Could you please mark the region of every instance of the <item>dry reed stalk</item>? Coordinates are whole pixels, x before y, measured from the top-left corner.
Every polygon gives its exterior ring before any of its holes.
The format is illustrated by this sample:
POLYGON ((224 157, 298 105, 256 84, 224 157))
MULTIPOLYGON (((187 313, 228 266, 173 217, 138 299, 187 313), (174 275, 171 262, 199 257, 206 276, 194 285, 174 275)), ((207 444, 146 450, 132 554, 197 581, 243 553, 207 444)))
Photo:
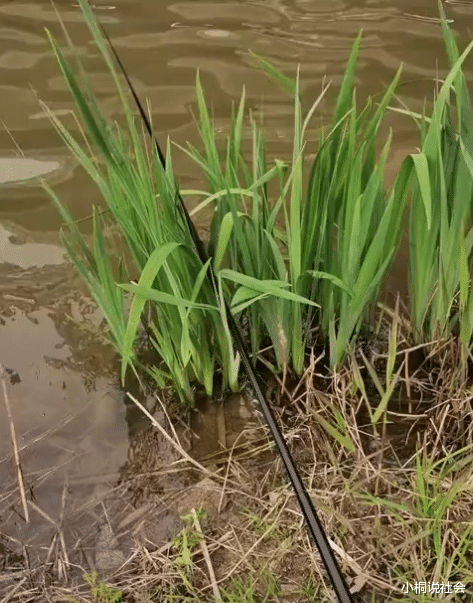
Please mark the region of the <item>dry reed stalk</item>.
POLYGON ((222 603, 222 600, 219 588, 217 583, 215 574, 208 549, 205 540, 196 511, 194 508, 191 511, 194 523, 195 528, 200 538, 200 545, 207 567, 214 597, 216 603, 222 603))
POLYGON ((12 443, 18 482, 19 491, 21 503, 25 514, 25 522, 29 524, 29 514, 25 491, 23 474, 19 455, 16 432, 6 385, 5 376, 5 368, 0 363, 0 369, 4 399, 9 424, 11 441, 12 443))
POLYGON ((179 453, 184 458, 201 472, 210 477, 214 477, 214 474, 189 455, 180 444, 175 441, 149 412, 130 392, 126 392, 128 396, 137 407, 144 413, 154 426, 158 429, 161 434, 179 453))

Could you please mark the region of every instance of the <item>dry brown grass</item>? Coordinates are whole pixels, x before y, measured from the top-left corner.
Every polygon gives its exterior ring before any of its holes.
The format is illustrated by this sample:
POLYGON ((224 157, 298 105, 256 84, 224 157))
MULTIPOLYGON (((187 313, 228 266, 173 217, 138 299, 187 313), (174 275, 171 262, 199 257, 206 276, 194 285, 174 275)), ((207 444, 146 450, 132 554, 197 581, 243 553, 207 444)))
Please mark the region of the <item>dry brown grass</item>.
MULTIPOLYGON (((302 381, 279 393, 277 411, 284 426, 284 432, 352 590, 360 593, 362 601, 472 601, 473 544, 472 395, 468 385, 451 388, 456 355, 454 342, 432 344, 420 352, 412 349, 408 329, 401 324, 396 369, 406 363, 387 410, 376 429, 371 426, 364 395, 356 385, 354 374, 357 366, 372 407, 376 407, 376 391, 363 364, 363 355, 382 376, 386 362, 386 341, 390 326, 386 313, 381 319, 368 349, 355 350, 348 366, 329 378, 319 359, 312 355, 302 381), (468 587, 464 595, 404 595, 401 589, 404 582, 461 582, 468 587), (345 435, 348 447, 328 435, 322 426, 324 419, 345 435)), ((68 516, 65 492, 59 521, 42 514, 52 529, 51 544, 30 567, 5 568, 0 580, 0 603, 111 602, 119 589, 121 602, 221 602, 230 603, 335 601, 326 585, 317 554, 307 538, 302 516, 284 476, 280 461, 271 449, 265 430, 253 420, 231 448, 189 462, 188 452, 171 427, 152 428, 135 443, 132 457, 123 472, 121 483, 100 500, 93 501, 68 516), (106 527, 114 568, 100 571, 95 590, 81 576, 97 571, 106 527), (162 461, 156 439, 169 441, 173 454, 162 461), (98 593, 100 580, 118 590, 98 593)), ((21 554, 21 543, 9 542, 5 545, 21 554)), ((30 511, 42 512, 32 500, 28 500, 30 511)), ((12 506, 12 499, 4 496, 2 504, 12 506)))

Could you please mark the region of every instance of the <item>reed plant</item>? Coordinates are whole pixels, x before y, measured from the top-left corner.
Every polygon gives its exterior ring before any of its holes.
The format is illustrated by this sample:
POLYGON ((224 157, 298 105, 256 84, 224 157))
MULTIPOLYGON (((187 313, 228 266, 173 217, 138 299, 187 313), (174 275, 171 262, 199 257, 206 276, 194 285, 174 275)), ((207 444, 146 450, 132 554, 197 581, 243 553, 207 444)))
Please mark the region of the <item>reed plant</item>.
POLYGON ((86 128, 82 142, 73 136, 53 113, 49 112, 52 122, 72 152, 100 190, 107 208, 105 216, 95 211, 93 222, 93 244, 89 246, 70 213, 49 187, 48 191, 65 222, 64 243, 75 266, 83 277, 109 325, 113 342, 122 358, 122 378, 128 365, 136 366, 135 342, 138 329, 148 307, 147 330, 162 361, 157 367, 145 367, 161 386, 171 380, 180 398, 189 401, 193 399, 193 381, 203 384, 208 394, 212 392, 214 373, 217 366, 223 367, 224 383, 236 391, 239 361, 228 333, 221 297, 217 294, 205 277, 208 266, 202 265, 193 247, 184 217, 180 211, 170 152, 167 147, 165 167, 160 161, 155 150, 148 145, 136 123, 100 28, 87 2, 81 1, 80 5, 86 22, 115 82, 126 120, 126 135, 121 127, 107 123, 92 92, 87 76, 72 42, 64 29, 73 59, 72 65, 49 33, 50 40, 59 64, 86 128), (107 244, 103 220, 108 221, 119 234, 131 263, 119 261, 117 270, 109 258, 111 249, 107 244), (130 272, 139 274, 139 283, 130 283, 130 272), (131 300, 126 300, 127 292, 132 292, 131 300))
POLYGON ((379 127, 400 75, 399 70, 377 108, 370 101, 358 112, 353 80, 362 34, 356 38, 337 100, 331 127, 318 136, 315 159, 308 163, 306 155, 314 143, 307 140, 308 126, 328 87, 304 113, 299 91, 299 75, 294 83, 263 59, 255 57, 262 68, 286 87, 294 97, 294 133, 292 162, 289 167, 279 161, 267 168, 264 133, 250 112, 252 154, 249 160, 241 150, 245 117, 245 93, 232 116, 225 157, 220 154, 199 78, 196 85, 199 129, 203 152, 191 146, 186 150, 202 171, 209 187, 195 212, 212 203, 214 209, 208 247, 219 287, 213 288, 207 278, 208 266, 199 261, 178 202, 178 194, 168 143, 164 162, 140 132, 100 27, 86 1, 80 0, 82 13, 114 81, 124 111, 126 130, 106 122, 67 30, 63 30, 73 58, 70 63, 51 35, 52 47, 86 128, 83 144, 73 136, 53 113, 49 113, 54 126, 103 194, 108 214, 93 213, 93 245, 89 247, 72 217, 51 189, 47 189, 65 221, 65 246, 105 316, 122 360, 122 378, 128 365, 136 366, 136 339, 140 324, 144 322, 163 364, 148 368, 161 386, 170 377, 181 399, 192 400, 192 381, 200 382, 211 394, 215 369, 222 367, 225 385, 238 389, 239 358, 233 348, 222 299, 230 295, 232 312, 247 325, 254 360, 263 340, 269 337, 275 351, 276 369, 286 371, 288 367, 302 374, 308 331, 318 320, 323 337, 328 337, 332 367, 340 363, 369 310, 399 242, 408 174, 405 169, 388 195, 384 191, 384 169, 391 141, 390 134, 377 163, 375 155, 379 127), (110 261, 103 221, 107 220, 120 235, 133 266, 120 261, 116 270, 110 261), (274 178, 280 194, 271 202, 267 184, 274 178), (134 271, 140 275, 138 283, 126 282, 134 271), (283 216, 284 231, 277 229, 278 214, 283 216), (131 308, 125 303, 127 292, 131 294, 131 308))
POLYGON ((317 136, 315 160, 309 161, 306 156, 313 151, 314 141, 307 139, 308 127, 329 86, 324 87, 320 95, 306 112, 300 96, 299 75, 294 82, 282 74, 262 57, 255 57, 260 67, 271 77, 283 85, 294 98, 294 130, 292 164, 285 171, 280 161, 269 171, 265 161, 264 134, 250 113, 252 157, 248 166, 241 150, 244 94, 232 119, 226 147, 226 162, 222 161, 201 87, 197 79, 197 95, 199 111, 199 129, 203 143, 203 154, 192 146, 187 152, 202 169, 214 199, 214 216, 210 233, 210 250, 217 248, 217 239, 226 243, 219 246, 218 264, 226 251, 230 270, 223 270, 224 277, 239 285, 233 300, 233 308, 244 298, 251 306, 250 323, 252 351, 255 358, 262 338, 269 336, 275 352, 278 370, 285 370, 289 363, 297 375, 302 374, 308 332, 318 321, 323 337, 329 340, 331 367, 341 362, 349 345, 376 299, 380 285, 399 243, 402 215, 410 173, 407 166, 396 183, 396 188, 385 195, 384 171, 391 140, 390 134, 377 163, 375 158, 378 130, 400 75, 400 69, 376 109, 370 99, 362 111, 358 111, 354 86, 355 68, 361 40, 361 33, 355 41, 338 97, 331 126, 317 136), (287 296, 261 295, 250 279, 275 280, 309 302, 287 296), (268 196, 267 175, 278 171, 279 195, 271 202, 268 196), (245 191, 251 190, 249 210, 240 215, 241 207, 246 207, 245 191), (284 230, 277 230, 277 216, 282 213, 284 230))
MULTIPOLYGON (((290 273, 293 285, 301 294, 317 301, 321 310, 315 313, 310 308, 305 322, 299 320, 300 308, 294 308, 292 329, 294 345, 303 350, 303 324, 306 332, 317 321, 320 325, 323 337, 329 341, 330 365, 333 369, 344 359, 347 349, 353 341, 377 298, 377 293, 399 243, 401 228, 401 221, 409 178, 409 169, 404 169, 393 189, 386 195, 384 187, 384 171, 391 141, 390 133, 377 162, 376 155, 379 128, 387 106, 396 87, 400 74, 399 70, 376 109, 369 100, 361 112, 357 110, 356 92, 353 83, 358 52, 361 39, 360 34, 355 42, 345 73, 336 104, 331 128, 327 134, 321 132, 315 159, 309 169, 308 185, 305 192, 302 185, 305 171, 304 152, 311 144, 303 138, 311 111, 302 123, 297 85, 295 99, 294 151, 289 202, 289 211, 285 214, 290 273)), ((299 351, 292 362, 297 373, 302 372, 301 355, 299 351)))
POLYGON ((473 116, 470 98, 462 66, 473 47, 472 41, 460 56, 453 33, 447 23, 441 2, 439 2, 442 32, 451 69, 444 82, 437 81, 437 93, 431 116, 416 114, 406 109, 399 110, 413 117, 419 128, 421 139, 421 150, 411 156, 415 174, 409 218, 409 287, 410 315, 417 343, 443 340, 453 334, 458 335, 462 347, 464 367, 469 351, 473 327, 473 295, 471 289, 471 280, 473 253, 473 230, 471 220, 473 205, 473 116))
POLYGON ((389 133, 378 158, 379 129, 400 77, 400 69, 376 106, 370 98, 360 111, 353 82, 362 34, 355 39, 329 126, 320 130, 314 142, 308 135, 311 122, 328 89, 327 85, 307 110, 301 99, 299 73, 294 82, 261 57, 254 57, 265 73, 283 85, 295 100, 292 161, 267 166, 264 130, 251 112, 246 116, 244 91, 232 114, 224 151, 220 147, 198 75, 196 84, 197 122, 201 144, 183 149, 199 167, 208 190, 180 192, 185 196, 198 193, 204 197, 192 214, 210 205, 213 210, 208 243, 209 261, 203 264, 196 252, 180 205, 169 142, 164 156, 142 136, 103 34, 86 0, 79 0, 84 18, 112 76, 123 108, 126 128, 105 120, 74 46, 64 29, 73 59, 69 62, 51 35, 53 49, 86 128, 82 143, 50 112, 52 122, 103 195, 108 213, 93 213, 93 246, 88 246, 73 218, 51 189, 50 193, 66 224, 64 241, 70 255, 105 316, 122 360, 122 378, 129 364, 136 369, 137 333, 145 326, 162 361, 157 367, 146 367, 161 386, 171 379, 181 399, 193 400, 192 382, 199 382, 211 394, 215 369, 222 368, 225 386, 238 389, 239 356, 234 350, 224 305, 226 298, 248 337, 254 362, 258 357, 284 375, 289 367, 299 376, 304 371, 308 334, 317 326, 322 342, 328 344, 330 366, 334 368, 341 363, 377 300, 379 289, 399 244, 405 205, 414 172, 410 225, 410 281, 412 317, 420 338, 446 328, 455 299, 462 342, 470 341, 473 324, 473 300, 469 279, 473 241, 473 228, 464 237, 462 233, 471 202, 473 166, 471 106, 460 66, 473 44, 459 57, 450 29, 443 19, 442 27, 452 68, 438 95, 431 120, 418 115, 423 149, 405 161, 390 191, 385 190, 384 173, 393 134, 389 133), (107 232, 117 230, 131 262, 110 263, 107 232), (457 135, 447 107, 454 86, 460 131, 457 135), (275 364, 258 352, 268 338, 274 350, 275 364), (250 127, 251 153, 243 153, 243 132, 247 119, 250 127), (215 275, 215 284, 208 280, 210 261, 215 275), (138 282, 130 282, 133 273, 139 274, 138 282), (277 192, 270 198, 270 182, 277 192), (307 155, 315 150, 315 159, 309 160, 307 155))

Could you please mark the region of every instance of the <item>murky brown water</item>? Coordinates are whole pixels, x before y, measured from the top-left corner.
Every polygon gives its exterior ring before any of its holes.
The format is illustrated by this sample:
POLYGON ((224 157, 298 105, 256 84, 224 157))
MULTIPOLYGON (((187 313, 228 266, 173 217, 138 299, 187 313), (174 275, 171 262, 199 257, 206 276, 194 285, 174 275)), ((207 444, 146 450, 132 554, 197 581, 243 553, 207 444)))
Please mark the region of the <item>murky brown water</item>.
MULTIPOLYGON (((38 103, 37 97, 46 102, 74 131, 77 127, 69 114, 74 107, 46 39, 44 27, 61 36, 55 13, 48 1, 0 0, 0 275, 0 361, 10 373, 9 392, 24 465, 26 483, 32 485, 39 505, 56 518, 65 474, 69 474, 78 501, 100 492, 102 481, 115 474, 126 456, 127 432, 121 392, 117 384, 113 353, 85 328, 86 319, 100 320, 75 275, 64 265, 57 232, 61 222, 33 176, 50 171, 49 181, 77 218, 89 216, 92 203, 101 202, 95 190, 72 160, 38 103), (53 435, 41 435, 55 427, 53 435)), ((324 75, 335 84, 321 109, 328 114, 357 30, 364 28, 364 41, 357 73, 360 96, 377 93, 391 80, 400 63, 404 63, 402 98, 413 110, 420 109, 424 95, 431 97, 436 68, 446 66, 435 3, 431 0, 264 0, 224 2, 174 2, 167 0, 94 0, 94 5, 141 96, 150 98, 157 130, 178 143, 197 141, 190 111, 195 106, 193 85, 197 67, 215 112, 217 132, 225 133, 230 105, 246 85, 248 106, 265 114, 270 152, 284 158, 289 157, 292 127, 292 102, 254 68, 248 49, 263 55, 292 76, 300 62, 303 93, 309 99, 318 96, 324 75)), ((74 1, 57 0, 57 7, 78 48, 109 117, 118 117, 120 105, 74 1)), ((0 402, 0 483, 6 484, 0 502, 17 504, 17 498, 5 498, 15 483, 4 401, 0 402)), ((463 47, 473 36, 473 2, 459 0, 445 1, 463 47)), ((395 129, 394 169, 418 139, 410 122, 393 114, 391 124, 395 129)), ((183 185, 197 184, 188 162, 176 155, 174 164, 183 185)), ((405 256, 400 259, 387 287, 392 291, 405 288, 405 256)), ((471 75, 471 60, 465 70, 471 75)))

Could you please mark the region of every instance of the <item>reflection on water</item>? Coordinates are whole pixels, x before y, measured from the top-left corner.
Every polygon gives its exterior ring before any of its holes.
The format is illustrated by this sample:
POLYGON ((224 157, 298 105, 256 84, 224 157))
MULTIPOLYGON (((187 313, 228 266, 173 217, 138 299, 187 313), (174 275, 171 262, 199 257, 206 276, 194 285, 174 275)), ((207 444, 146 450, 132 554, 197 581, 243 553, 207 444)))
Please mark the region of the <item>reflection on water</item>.
POLYGON ((45 243, 35 242, 29 243, 15 233, 4 228, 0 224, 0 256, 2 264, 6 264, 24 269, 35 267, 43 267, 46 265, 55 265, 63 263, 65 253, 62 247, 45 243))
POLYGON ((57 161, 42 161, 35 159, 24 157, 7 157, 5 158, 0 158, 0 185, 8 183, 15 183, 23 181, 27 181, 34 178, 39 178, 57 170, 61 164, 57 161))
MULTIPOLYGON (((98 328, 101 319, 95 307, 84 297, 82 288, 68 267, 58 262, 59 247, 46 244, 33 244, 38 254, 37 268, 33 264, 28 244, 17 244, 19 261, 14 265, 0 264, 0 364, 4 367, 8 391, 26 485, 32 492, 37 505, 52 517, 58 518, 62 498, 61 493, 65 480, 69 478, 69 511, 99 493, 112 480, 118 476, 117 471, 127 456, 127 427, 122 392, 117 384, 114 351, 83 326, 92 321, 98 328)), ((0 406, 0 466, 2 534, 44 546, 51 536, 51 525, 35 512, 31 513, 31 523, 26 527, 14 510, 18 500, 17 485, 5 406, 2 394, 0 406)))
MULTIPOLYGON (((437 64, 445 66, 443 45, 439 32, 436 4, 430 0, 350 1, 277 0, 228 2, 160 2, 159 9, 152 0, 120 0, 115 3, 95 2, 96 9, 133 79, 139 95, 150 98, 156 129, 179 143, 196 138, 191 116, 195 70, 199 68, 216 117, 225 120, 229 113, 230 101, 238 97, 245 84, 249 107, 265 111, 269 133, 277 131, 288 144, 291 138, 292 103, 285 93, 257 72, 247 49, 263 54, 287 73, 293 75, 300 63, 302 88, 307 98, 315 98, 320 90, 323 76, 329 77, 334 84, 321 108, 328 115, 354 37, 361 27, 364 31, 364 41, 357 74, 360 95, 381 92, 402 61, 404 66, 402 97, 414 109, 420 108, 424 94, 431 98, 432 84, 424 79, 435 77, 437 64)), ((55 36, 62 39, 55 12, 47 2, 15 2, 0 4, 0 117, 9 129, 0 129, 0 156, 17 155, 12 137, 25 153, 41 154, 62 145, 63 158, 69 156, 38 103, 38 96, 76 132, 78 127, 70 113, 74 107, 42 29, 47 26, 55 36)), ((108 116, 118 117, 122 111, 104 66, 97 58, 98 52, 81 20, 76 2, 62 2, 59 6, 60 13, 86 65, 108 116)), ((59 191, 76 216, 83 217, 89 214, 91 203, 101 201, 79 169, 70 174, 69 183, 59 191)), ((27 214, 15 211, 16 223, 37 232, 56 229, 60 222, 49 204, 44 204, 44 192, 37 190, 43 207, 33 225, 27 214)), ((453 1, 446 6, 463 43, 467 41, 473 20, 473 5, 453 1)), ((393 116, 398 146, 410 145, 414 139, 413 125, 399 116, 393 116)), ((182 177, 193 176, 185 160, 176 156, 175 165, 182 177)), ((279 137, 269 135, 270 151, 284 152, 279 137)))
MULTIPOLYGON (((48 479, 38 491, 39 505, 56 517, 64 475, 77 479, 83 496, 100 486, 101 474, 115 473, 124 459, 126 432, 122 406, 113 371, 114 354, 107 347, 92 339, 84 326, 90 317, 99 321, 78 280, 63 263, 58 234, 60 220, 40 186, 4 185, 53 170, 51 182, 60 198, 78 219, 88 216, 100 197, 81 169, 70 164, 69 154, 38 102, 39 97, 71 129, 79 133, 72 112, 74 106, 46 38, 45 27, 62 40, 55 10, 44 0, 0 2, 0 221, 4 227, 0 231, 0 360, 10 372, 9 389, 21 447, 27 485, 48 479), (57 430, 45 439, 40 434, 55 426, 57 430), (19 148, 25 155, 19 164, 19 148), (55 468, 45 479, 44 471, 55 468)), ((263 55, 290 76, 295 74, 299 63, 303 95, 312 100, 319 94, 324 75, 334 83, 320 109, 328 115, 355 35, 363 27, 364 40, 357 73, 359 98, 382 91, 403 61, 401 97, 413 110, 421 109, 424 96, 432 99, 432 78, 447 65, 437 21, 437 3, 427 0, 260 0, 208 2, 177 2, 170 0, 95 0, 94 6, 115 45, 141 97, 150 99, 156 131, 180 144, 197 141, 191 112, 195 110, 193 86, 197 67, 215 116, 217 136, 225 136, 232 100, 238 99, 245 84, 249 108, 266 115, 268 155, 289 158, 292 127, 292 100, 256 70, 248 49, 263 55)), ((65 0, 56 4, 109 117, 120 119, 122 111, 110 80, 82 20, 76 2, 65 0)), ((473 3, 456 0, 446 0, 446 6, 463 47, 473 32, 473 3)), ((395 165, 417 141, 411 122, 394 113, 389 122, 395 129, 395 165)), ((15 487, 4 407, 0 403, 0 480, 15 487)), ((185 158, 176 154, 174 164, 183 184, 194 184, 195 173, 185 158)), ((392 288, 401 287, 405 276, 396 271, 391 278, 392 288)), ((405 269, 405 259, 400 258, 398 270, 405 269)), ((465 63, 466 74, 471 74, 471 63, 465 63)))

